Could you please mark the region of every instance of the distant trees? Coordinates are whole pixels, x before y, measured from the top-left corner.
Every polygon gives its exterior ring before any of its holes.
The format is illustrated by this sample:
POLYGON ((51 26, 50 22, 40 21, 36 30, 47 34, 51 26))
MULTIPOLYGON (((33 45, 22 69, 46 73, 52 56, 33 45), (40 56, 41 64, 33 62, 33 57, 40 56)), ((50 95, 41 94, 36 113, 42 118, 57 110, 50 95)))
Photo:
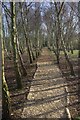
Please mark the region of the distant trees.
POLYGON ((60 24, 61 20, 60 22, 61 16, 60 14, 63 7, 63 3, 64 4, 63 2, 60 6, 60 3, 53 2, 55 3, 53 4, 54 3, 50 3, 50 9, 46 11, 44 17, 47 27, 49 39, 48 42, 49 40, 48 44, 50 49, 50 46, 52 46, 52 48, 55 54, 57 59, 57 63, 59 64, 59 58, 60 52, 60 48, 61 34, 61 24, 60 26, 61 22, 60 24))
POLYGON ((40 4, 41 3, 37 2, 35 4, 35 12, 34 16, 35 14, 34 18, 35 22, 34 20, 35 28, 33 29, 35 29, 34 33, 35 31, 35 45, 36 57, 38 57, 40 51, 38 50, 40 50, 39 45, 40 47, 39 43, 40 45, 40 38, 39 40, 40 35, 39 37, 40 33, 40 29, 41 21, 41 17, 40 13, 41 15, 40 10, 40 4))
MULTIPOLYGON (((67 52, 71 51, 72 55, 73 53, 73 49, 77 49, 77 44, 78 46, 77 39, 77 33, 76 31, 78 22, 76 17, 77 17, 75 13, 77 11, 73 11, 67 3, 61 2, 63 3, 55 2, 54 3, 50 3, 50 8, 46 10, 45 14, 44 15, 44 19, 46 26, 47 24, 48 40, 48 44, 49 48, 53 50, 56 56, 57 62, 59 65, 60 57, 60 52, 63 51, 65 56, 65 58, 69 66, 71 75, 74 75, 74 72, 72 63, 70 58, 69 57, 67 52)), ((75 6, 75 4, 71 3, 69 4, 73 6, 74 8, 75 6)))

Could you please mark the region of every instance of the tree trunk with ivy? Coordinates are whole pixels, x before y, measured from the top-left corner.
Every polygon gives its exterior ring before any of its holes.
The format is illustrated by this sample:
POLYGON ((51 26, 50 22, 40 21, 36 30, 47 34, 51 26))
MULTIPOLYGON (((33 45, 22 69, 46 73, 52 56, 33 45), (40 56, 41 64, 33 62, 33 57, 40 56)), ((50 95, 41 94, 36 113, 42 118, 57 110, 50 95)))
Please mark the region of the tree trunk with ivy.
MULTIPOLYGON (((79 35, 78 48, 79 52, 78 53, 78 100, 80 103, 80 30, 78 34, 79 35)), ((78 3, 78 10, 79 16, 78 20, 79 24, 79 30, 80 28, 80 0, 78 3)), ((79 113, 79 115, 80 115, 80 114, 79 113)))
POLYGON ((17 42, 16 45, 17 45, 17 49, 18 55, 19 58, 22 71, 22 75, 25 76, 27 75, 27 73, 24 63, 21 53, 20 49, 19 44, 18 34, 16 30, 17 37, 16 35, 17 42))
POLYGON ((10 3, 11 9, 11 36, 12 38, 11 39, 13 51, 13 55, 14 67, 15 74, 16 76, 17 88, 20 89, 22 88, 21 75, 19 67, 18 54, 17 48, 17 44, 16 31, 16 21, 15 16, 16 18, 15 9, 15 3, 13 2, 10 3))
POLYGON ((4 46, 3 33, 1 29, 1 41, 2 55, 1 53, 2 57, 2 119, 8 120, 10 117, 10 102, 9 104, 10 100, 10 99, 8 87, 7 83, 5 79, 4 66, 4 46))

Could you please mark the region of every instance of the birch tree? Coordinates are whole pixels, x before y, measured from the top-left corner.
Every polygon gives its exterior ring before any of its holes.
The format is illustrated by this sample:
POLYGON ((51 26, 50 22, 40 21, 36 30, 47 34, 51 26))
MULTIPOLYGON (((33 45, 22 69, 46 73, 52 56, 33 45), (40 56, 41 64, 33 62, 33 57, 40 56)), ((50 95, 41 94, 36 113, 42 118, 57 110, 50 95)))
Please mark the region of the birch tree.
POLYGON ((19 67, 18 54, 17 48, 17 44, 16 31, 16 20, 15 7, 15 3, 13 2, 10 3, 11 11, 11 41, 13 49, 13 53, 14 67, 16 77, 17 87, 17 88, 21 89, 22 88, 21 75, 19 67))
MULTIPOLYGON (((2 60, 2 118, 6 120, 9 119, 10 115, 10 97, 7 83, 5 78, 4 65, 4 42, 3 35, 2 26, 1 28, 1 48, 2 54, 1 52, 2 60)), ((0 19, 1 21, 1 17, 0 19)))

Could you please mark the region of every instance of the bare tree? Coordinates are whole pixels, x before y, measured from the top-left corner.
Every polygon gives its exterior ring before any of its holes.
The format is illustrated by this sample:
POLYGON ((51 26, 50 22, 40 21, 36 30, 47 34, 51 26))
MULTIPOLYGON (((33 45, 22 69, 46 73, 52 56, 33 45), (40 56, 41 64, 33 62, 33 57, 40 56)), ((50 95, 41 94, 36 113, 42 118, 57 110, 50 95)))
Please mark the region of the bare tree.
MULTIPOLYGON (((1 74, 2 78, 2 118, 6 120, 9 119, 10 115, 10 99, 8 87, 5 77, 4 66, 4 45, 3 32, 1 27, 1 47, 2 51, 1 49, 2 53, 1 52, 2 60, 2 76, 1 74)), ((1 17, 0 19, 1 21, 1 17)))
POLYGON ((79 16, 78 20, 79 22, 79 34, 78 32, 79 37, 78 50, 79 50, 78 55, 78 76, 79 80, 78 87, 78 99, 80 103, 80 0, 78 3, 78 10, 79 16))
POLYGON ((20 88, 18 89, 22 88, 21 77, 21 75, 19 67, 18 54, 17 49, 17 45, 16 32, 16 20, 15 15, 16 17, 15 10, 15 3, 13 2, 10 3, 11 11, 11 38, 12 36, 11 40, 13 49, 13 54, 14 66, 16 78, 17 84, 17 88, 20 88))

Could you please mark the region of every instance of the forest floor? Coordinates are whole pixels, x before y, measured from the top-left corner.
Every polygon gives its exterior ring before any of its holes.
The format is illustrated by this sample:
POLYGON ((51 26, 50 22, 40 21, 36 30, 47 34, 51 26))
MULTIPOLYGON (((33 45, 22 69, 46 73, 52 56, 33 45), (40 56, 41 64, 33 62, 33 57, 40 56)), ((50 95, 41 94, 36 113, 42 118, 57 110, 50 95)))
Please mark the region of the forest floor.
POLYGON ((68 95, 67 93, 68 103, 68 107, 72 118, 76 118, 75 117, 77 118, 77 116, 80 116, 80 90, 78 90, 78 86, 80 83, 80 81, 78 77, 78 73, 79 71, 80 72, 79 70, 78 72, 78 68, 79 66, 80 67, 79 65, 78 67, 78 58, 78 54, 75 55, 75 52, 74 54, 70 54, 70 56, 68 53, 69 57, 69 58, 73 66, 74 72, 75 72, 75 76, 71 76, 70 73, 70 69, 68 64, 66 60, 65 59, 64 55, 61 55, 59 67, 61 71, 63 76, 64 76, 66 80, 67 89, 68 95))
MULTIPOLYGON (((11 54, 10 57, 12 59, 7 58, 5 54, 5 74, 8 85, 9 90, 10 94, 10 106, 11 116, 12 120, 19 118, 20 118, 21 113, 25 102, 26 102, 26 98, 29 92, 30 86, 31 86, 31 82, 33 79, 35 72, 37 68, 37 65, 35 60, 31 65, 29 62, 28 58, 27 53, 25 53, 22 55, 23 59, 27 72, 27 76, 22 76, 22 84, 23 88, 20 90, 17 89, 16 79, 15 76, 14 69, 14 65, 11 54)), ((21 68, 21 66, 19 66, 20 68, 21 73, 22 73, 21 68)))
POLYGON ((16 118, 21 118, 19 119, 28 118, 68 118, 69 112, 67 109, 68 107, 70 110, 71 116, 74 117, 78 115, 77 109, 77 107, 79 111, 79 106, 77 92, 77 77, 75 78, 71 76, 72 77, 68 77, 69 75, 69 71, 68 66, 66 70, 65 63, 67 67, 67 64, 63 58, 63 56, 60 61, 60 66, 57 65, 55 61, 56 61, 54 56, 53 52, 49 51, 47 48, 43 48, 41 54, 38 59, 36 64, 36 61, 35 60, 33 64, 29 65, 29 62, 26 62, 27 60, 25 56, 24 55, 25 65, 27 69, 28 75, 28 76, 23 77, 22 80, 23 86, 24 86, 22 90, 17 90, 17 89, 13 67, 12 65, 13 65, 11 60, 6 61, 5 64, 5 69, 6 77, 8 84, 10 93, 11 101, 11 115, 13 119, 16 118), (27 100, 26 98, 27 95, 27 100), (34 74, 35 72, 35 76, 34 74))

